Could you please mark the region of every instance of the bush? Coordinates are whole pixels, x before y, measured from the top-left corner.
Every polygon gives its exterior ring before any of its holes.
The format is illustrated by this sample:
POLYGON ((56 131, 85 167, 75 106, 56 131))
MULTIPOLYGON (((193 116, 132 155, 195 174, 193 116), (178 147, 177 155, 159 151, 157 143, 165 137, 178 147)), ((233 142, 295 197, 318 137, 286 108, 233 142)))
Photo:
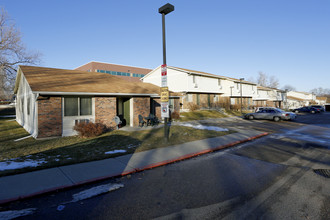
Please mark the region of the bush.
POLYGON ((80 137, 93 137, 98 136, 102 134, 107 130, 105 125, 100 123, 86 122, 79 122, 81 123, 77 123, 74 127, 74 131, 75 129, 78 133, 80 137))
POLYGON ((191 111, 199 110, 200 109, 200 105, 199 107, 198 105, 191 102, 189 103, 188 104, 188 109, 191 111))
POLYGON ((172 121, 173 119, 177 120, 180 119, 180 115, 179 112, 174 111, 174 112, 171 113, 171 117, 172 121))

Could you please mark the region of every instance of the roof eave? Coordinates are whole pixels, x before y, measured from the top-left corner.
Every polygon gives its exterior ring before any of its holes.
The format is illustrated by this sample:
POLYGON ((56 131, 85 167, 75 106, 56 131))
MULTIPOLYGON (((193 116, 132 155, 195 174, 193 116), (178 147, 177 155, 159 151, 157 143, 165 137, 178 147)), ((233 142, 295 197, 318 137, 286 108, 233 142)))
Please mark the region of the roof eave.
POLYGON ((45 91, 35 91, 32 93, 43 95, 56 95, 71 96, 69 95, 76 96, 80 95, 83 96, 137 96, 151 96, 149 97, 159 96, 159 94, 153 93, 147 94, 149 93, 96 93, 78 92, 63 92, 45 91))

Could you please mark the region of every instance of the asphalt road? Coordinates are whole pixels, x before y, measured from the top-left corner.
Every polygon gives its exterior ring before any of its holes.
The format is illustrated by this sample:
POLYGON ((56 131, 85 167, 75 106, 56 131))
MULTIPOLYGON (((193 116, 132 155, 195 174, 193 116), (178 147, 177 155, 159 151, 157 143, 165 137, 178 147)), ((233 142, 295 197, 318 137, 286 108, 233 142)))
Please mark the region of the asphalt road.
MULTIPOLYGON (((222 122, 221 126, 236 129, 253 129, 271 132, 268 136, 225 150, 212 153, 202 156, 120 178, 113 179, 72 189, 17 202, 1 207, 0 211, 36 208, 35 213, 21 218, 26 219, 181 219, 326 219, 330 219, 330 179, 315 173, 317 169, 330 169, 330 113, 311 115, 300 115, 296 121, 283 121, 279 122, 238 120, 234 123, 232 121, 222 122), (72 199, 72 195, 93 187, 111 183, 117 183, 124 184, 123 188, 85 200, 64 204, 72 199)), ((220 125, 213 120, 200 122, 209 125, 220 125)))

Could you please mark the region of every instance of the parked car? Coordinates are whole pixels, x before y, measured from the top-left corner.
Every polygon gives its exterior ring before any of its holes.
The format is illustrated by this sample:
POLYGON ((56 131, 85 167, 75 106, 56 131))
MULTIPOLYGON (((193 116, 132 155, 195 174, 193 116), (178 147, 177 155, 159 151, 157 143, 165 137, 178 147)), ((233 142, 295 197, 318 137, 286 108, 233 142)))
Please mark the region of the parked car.
POLYGON ((307 106, 306 107, 302 107, 295 109, 291 110, 294 112, 297 113, 303 112, 308 113, 312 113, 312 114, 316 113, 320 113, 320 110, 317 109, 313 107, 307 106))
POLYGON ((309 107, 311 107, 315 108, 321 112, 325 112, 325 107, 321 105, 312 105, 309 107))
POLYGON ((266 109, 277 109, 274 107, 258 107, 255 109, 255 113, 256 112, 266 109))
POLYGON ((258 111, 254 113, 249 113, 244 116, 245 118, 250 120, 257 119, 265 119, 277 121, 284 120, 292 120, 296 119, 297 115, 291 112, 286 112, 280 109, 276 108, 267 108, 258 111))

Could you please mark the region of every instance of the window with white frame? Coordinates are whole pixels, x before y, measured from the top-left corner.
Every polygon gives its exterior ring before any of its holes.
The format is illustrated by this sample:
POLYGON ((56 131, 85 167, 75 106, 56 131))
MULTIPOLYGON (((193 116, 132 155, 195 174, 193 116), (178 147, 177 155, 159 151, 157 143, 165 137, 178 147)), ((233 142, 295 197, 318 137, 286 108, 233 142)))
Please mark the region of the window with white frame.
POLYGON ((218 79, 218 86, 221 86, 221 79, 218 79))
POLYGON ((92 98, 90 97, 65 97, 64 100, 64 116, 79 116, 92 115, 92 98))
POLYGON ((195 85, 196 81, 196 77, 197 76, 193 75, 193 82, 195 85))
POLYGON ((187 97, 188 102, 193 102, 193 95, 192 94, 188 94, 187 97))

